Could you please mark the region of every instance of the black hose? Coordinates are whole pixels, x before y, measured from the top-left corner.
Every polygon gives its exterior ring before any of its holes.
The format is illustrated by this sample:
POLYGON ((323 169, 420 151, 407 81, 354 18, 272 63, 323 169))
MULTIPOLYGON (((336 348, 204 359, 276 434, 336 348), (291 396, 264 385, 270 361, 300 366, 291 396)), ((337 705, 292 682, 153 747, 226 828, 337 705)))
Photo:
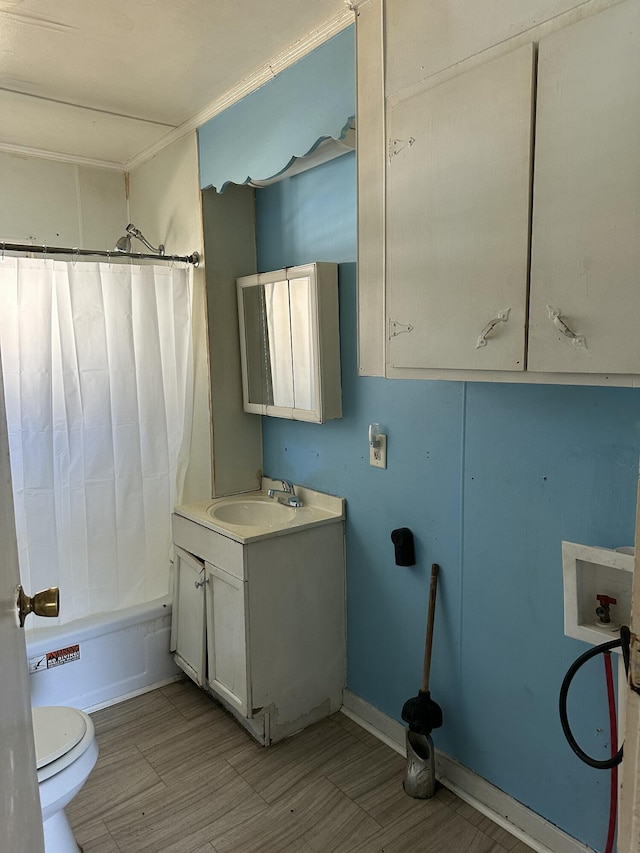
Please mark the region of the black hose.
POLYGON ((568 742, 575 754, 586 764, 596 769, 606 770, 617 766, 621 763, 623 756, 623 745, 615 755, 605 760, 599 760, 590 756, 581 749, 574 737, 568 721, 567 708, 567 698, 570 685, 577 671, 590 659, 602 653, 621 646, 626 670, 628 672, 629 656, 629 641, 630 633, 628 627, 622 626, 620 630, 621 638, 593 647, 576 659, 570 667, 565 676, 560 690, 559 703, 560 719, 563 731, 568 742))

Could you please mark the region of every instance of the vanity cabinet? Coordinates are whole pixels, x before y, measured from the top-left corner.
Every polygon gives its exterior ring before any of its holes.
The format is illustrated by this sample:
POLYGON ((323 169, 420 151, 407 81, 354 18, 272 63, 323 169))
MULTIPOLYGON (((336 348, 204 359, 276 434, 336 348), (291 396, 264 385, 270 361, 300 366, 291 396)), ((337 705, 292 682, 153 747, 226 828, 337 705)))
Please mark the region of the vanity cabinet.
POLYGON ((189 517, 176 513, 173 517, 173 534, 177 557, 175 625, 171 633, 175 660, 188 676, 213 694, 261 744, 269 745, 340 709, 346 678, 344 528, 343 515, 283 533, 272 530, 234 539, 206 524, 206 505, 193 505, 197 509, 184 508, 189 517), (207 648, 203 665, 202 651, 207 648))
POLYGON ((237 279, 238 309, 244 409, 248 412, 319 423, 342 416, 337 264, 318 262, 237 279))
POLYGON ((387 99, 386 300, 386 375, 448 378, 493 378, 505 380, 635 383, 640 372, 640 339, 636 328, 640 302, 637 272, 640 267, 640 157, 640 53, 636 39, 640 24, 640 5, 627 0, 541 37, 537 49, 530 43, 480 64, 476 61, 442 82, 394 93, 387 99))

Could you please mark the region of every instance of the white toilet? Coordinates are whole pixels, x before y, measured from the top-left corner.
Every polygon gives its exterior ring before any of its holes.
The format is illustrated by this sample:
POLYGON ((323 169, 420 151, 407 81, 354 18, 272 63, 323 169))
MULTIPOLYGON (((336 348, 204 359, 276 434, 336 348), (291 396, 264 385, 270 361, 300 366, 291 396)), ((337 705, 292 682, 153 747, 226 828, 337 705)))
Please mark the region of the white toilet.
POLYGON ((77 853, 80 849, 75 840, 64 809, 85 783, 97 760, 98 750, 93 722, 87 714, 74 708, 57 706, 32 707, 38 779, 45 840, 45 853, 77 853))

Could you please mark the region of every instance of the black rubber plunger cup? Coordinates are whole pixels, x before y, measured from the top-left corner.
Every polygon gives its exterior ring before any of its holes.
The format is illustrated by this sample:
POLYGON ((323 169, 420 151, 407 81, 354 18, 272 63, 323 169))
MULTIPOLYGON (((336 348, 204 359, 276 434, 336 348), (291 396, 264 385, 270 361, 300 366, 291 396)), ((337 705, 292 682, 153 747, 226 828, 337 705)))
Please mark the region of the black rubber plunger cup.
POLYGON ((421 690, 418 695, 409 699, 404 703, 402 711, 402 719, 408 724, 411 731, 420 734, 430 734, 432 730, 441 726, 443 722, 443 715, 440 706, 432 699, 429 691, 424 692, 421 690))

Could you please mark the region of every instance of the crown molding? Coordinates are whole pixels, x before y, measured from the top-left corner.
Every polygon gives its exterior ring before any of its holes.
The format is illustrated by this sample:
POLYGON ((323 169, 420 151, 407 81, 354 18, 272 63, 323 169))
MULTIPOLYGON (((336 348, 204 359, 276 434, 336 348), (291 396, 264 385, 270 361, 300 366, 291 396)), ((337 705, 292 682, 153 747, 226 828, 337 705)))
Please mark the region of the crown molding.
POLYGON ((78 155, 71 155, 7 143, 0 143, 0 152, 22 156, 57 161, 75 165, 99 168, 122 172, 126 171, 125 164, 85 157, 78 155))

